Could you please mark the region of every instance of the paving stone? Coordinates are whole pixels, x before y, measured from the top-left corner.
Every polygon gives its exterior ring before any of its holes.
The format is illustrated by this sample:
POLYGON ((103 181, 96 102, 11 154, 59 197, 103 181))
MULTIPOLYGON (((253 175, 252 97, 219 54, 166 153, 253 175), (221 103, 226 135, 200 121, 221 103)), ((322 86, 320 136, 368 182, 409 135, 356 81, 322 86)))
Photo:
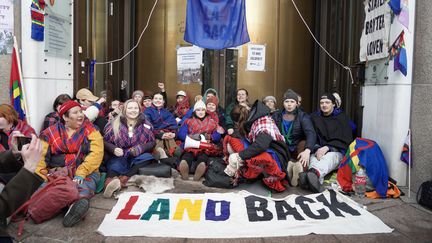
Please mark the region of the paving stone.
POLYGON ((143 243, 141 242, 150 243, 163 243, 161 242, 168 243, 182 243, 186 241, 186 239, 180 238, 164 238, 154 237, 156 238, 148 237, 108 237, 105 242, 106 243, 126 242, 131 243, 143 243))
POLYGON ((406 236, 410 239, 415 242, 421 242, 430 241, 432 238, 432 217, 421 210, 406 204, 394 207, 373 212, 374 214, 390 227, 396 229, 402 234, 406 236))
POLYGON ((378 234, 356 235, 334 235, 336 239, 337 239, 341 242, 394 242, 412 242, 412 240, 406 236, 397 231, 394 231, 394 232, 386 234, 378 234))
POLYGON ((187 239, 186 243, 199 243, 203 242, 210 243, 217 243, 215 242, 222 243, 230 243, 234 242, 239 243, 262 243, 264 239, 260 238, 240 238, 232 239, 226 238, 228 239, 187 239))

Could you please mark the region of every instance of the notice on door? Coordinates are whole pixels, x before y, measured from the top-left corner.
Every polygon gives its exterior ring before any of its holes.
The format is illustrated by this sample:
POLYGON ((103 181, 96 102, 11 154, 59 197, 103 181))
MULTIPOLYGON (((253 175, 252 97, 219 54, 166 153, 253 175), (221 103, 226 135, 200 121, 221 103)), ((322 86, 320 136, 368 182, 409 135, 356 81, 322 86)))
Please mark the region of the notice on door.
POLYGON ((202 84, 201 77, 201 68, 202 62, 203 52, 201 48, 196 46, 192 46, 188 47, 182 47, 178 48, 177 53, 177 79, 178 83, 187 84, 193 83, 197 83, 202 84))
POLYGON ((249 43, 248 48, 247 66, 246 70, 249 71, 265 71, 265 56, 266 46, 264 45, 250 44, 249 43))

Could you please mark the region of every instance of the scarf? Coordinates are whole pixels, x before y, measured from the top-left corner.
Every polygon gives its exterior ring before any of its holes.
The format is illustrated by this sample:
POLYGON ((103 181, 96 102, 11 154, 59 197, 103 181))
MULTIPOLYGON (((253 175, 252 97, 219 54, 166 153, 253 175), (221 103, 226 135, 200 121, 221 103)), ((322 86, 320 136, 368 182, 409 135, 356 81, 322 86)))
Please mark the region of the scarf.
POLYGON ((253 143, 258 135, 261 133, 265 133, 269 135, 273 138, 273 140, 285 142, 284 138, 281 134, 275 123, 271 117, 267 116, 263 116, 259 118, 252 124, 248 137, 248 138, 251 143, 253 143))
POLYGON ((89 142, 87 138, 88 135, 96 130, 94 126, 87 120, 84 121, 80 128, 77 129, 73 135, 69 139, 65 125, 61 121, 43 131, 40 138, 46 141, 49 145, 51 151, 51 155, 58 155, 65 154, 65 165, 71 171, 74 176, 76 169, 83 160, 84 155, 88 153, 89 146, 89 142))

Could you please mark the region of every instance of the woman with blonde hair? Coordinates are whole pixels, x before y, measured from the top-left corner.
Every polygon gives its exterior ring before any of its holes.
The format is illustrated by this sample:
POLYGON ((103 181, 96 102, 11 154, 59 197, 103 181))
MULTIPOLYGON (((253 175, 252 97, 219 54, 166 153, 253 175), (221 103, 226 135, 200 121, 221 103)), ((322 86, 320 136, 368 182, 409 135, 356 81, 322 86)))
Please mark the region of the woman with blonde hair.
POLYGON ((153 132, 153 127, 141 112, 141 105, 135 100, 131 99, 125 102, 124 107, 121 113, 105 127, 104 141, 106 152, 113 156, 107 163, 107 179, 105 183, 104 197, 111 197, 114 192, 124 187, 129 177, 137 173, 140 168, 153 161, 153 157, 151 153, 156 144, 153 132))

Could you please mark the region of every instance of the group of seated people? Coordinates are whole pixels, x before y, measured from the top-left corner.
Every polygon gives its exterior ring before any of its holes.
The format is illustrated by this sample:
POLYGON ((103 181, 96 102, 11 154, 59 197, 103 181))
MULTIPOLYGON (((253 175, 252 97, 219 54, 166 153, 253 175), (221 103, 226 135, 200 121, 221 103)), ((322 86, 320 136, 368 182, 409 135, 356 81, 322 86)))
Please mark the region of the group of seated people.
POLYGON ((98 98, 88 89, 80 89, 75 95, 75 99, 66 94, 61 94, 55 99, 52 112, 46 116, 39 136, 26 122, 19 120, 16 111, 8 104, 0 104, 0 182, 5 186, 0 198, 1 207, 0 218, 6 217, 29 197, 54 172, 61 168, 67 168, 67 172, 79 189, 80 198, 72 203, 63 220, 65 228, 77 224, 89 208, 89 199, 94 196, 101 179, 101 172, 107 173, 103 184, 105 197, 110 197, 126 185, 129 178, 138 173, 139 169, 167 158, 176 158, 176 167, 184 181, 191 177, 198 182, 205 174, 211 157, 223 158, 226 164, 225 173, 235 185, 245 180, 261 180, 271 191, 282 192, 289 186, 301 186, 315 192, 320 192, 324 176, 336 168, 354 137, 349 119, 340 108, 340 97, 336 94, 323 94, 320 98, 318 111, 310 115, 301 110, 301 97, 291 89, 285 91, 280 110, 273 95, 249 104, 247 89, 238 89, 236 100, 224 109, 220 106, 217 90, 209 89, 203 94, 195 97, 192 107, 187 94, 184 90, 176 92, 176 105, 167 107, 167 97, 163 83, 159 83, 160 91, 151 95, 137 89, 127 101, 113 100, 108 108, 105 97, 98 98), (19 150, 16 145, 16 138, 21 136, 32 137, 31 143, 19 150), (12 190, 26 191, 15 200, 10 199, 12 190), (34 182, 31 186, 23 188, 23 181, 34 182))

